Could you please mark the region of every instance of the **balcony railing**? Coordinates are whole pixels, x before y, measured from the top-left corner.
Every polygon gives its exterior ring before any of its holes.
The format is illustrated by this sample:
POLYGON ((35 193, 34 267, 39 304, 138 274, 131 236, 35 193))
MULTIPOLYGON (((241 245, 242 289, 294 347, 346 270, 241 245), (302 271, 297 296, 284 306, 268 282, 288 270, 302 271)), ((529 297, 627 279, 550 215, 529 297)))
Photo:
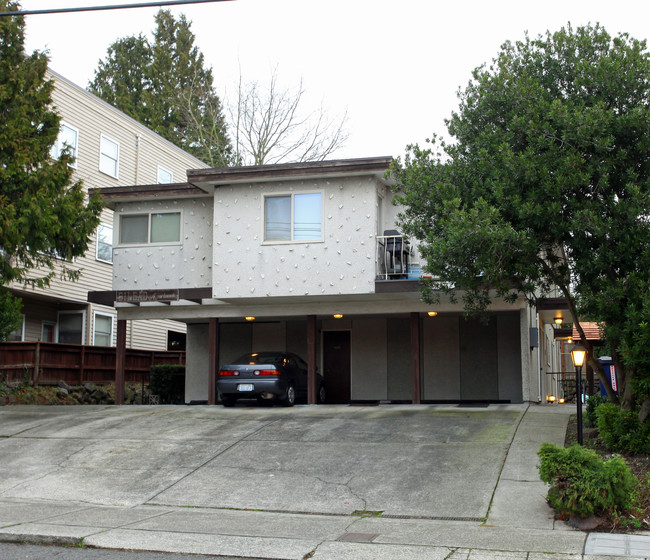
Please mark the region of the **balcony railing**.
POLYGON ((386 230, 383 235, 376 236, 376 279, 381 280, 406 279, 416 279, 422 277, 420 265, 412 261, 414 251, 414 247, 411 243, 410 239, 394 230, 386 230))

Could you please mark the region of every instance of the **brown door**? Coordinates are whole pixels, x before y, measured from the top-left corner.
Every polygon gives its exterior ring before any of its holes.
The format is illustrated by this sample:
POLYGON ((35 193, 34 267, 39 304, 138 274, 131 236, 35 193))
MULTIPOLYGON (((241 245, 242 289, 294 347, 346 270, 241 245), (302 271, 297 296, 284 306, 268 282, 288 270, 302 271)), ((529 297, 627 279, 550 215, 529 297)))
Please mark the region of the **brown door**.
POLYGON ((332 403, 350 403, 350 331, 325 331, 323 334, 323 355, 324 375, 327 398, 327 402, 332 403))

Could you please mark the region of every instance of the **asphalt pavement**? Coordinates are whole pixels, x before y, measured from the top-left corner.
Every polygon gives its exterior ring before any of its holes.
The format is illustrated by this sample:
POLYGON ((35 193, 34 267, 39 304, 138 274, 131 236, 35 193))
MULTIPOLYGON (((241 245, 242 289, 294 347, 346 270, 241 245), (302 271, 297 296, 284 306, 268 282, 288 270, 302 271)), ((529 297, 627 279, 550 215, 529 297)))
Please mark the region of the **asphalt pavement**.
POLYGON ((75 545, 99 548, 210 555, 231 558, 296 560, 469 559, 586 560, 621 558, 650 558, 650 534, 616 535, 580 532, 555 519, 545 500, 546 488, 538 477, 536 452, 543 441, 562 444, 572 406, 494 405, 485 408, 444 405, 310 406, 262 408, 242 406, 226 409, 219 406, 0 406, 0 541, 75 545))

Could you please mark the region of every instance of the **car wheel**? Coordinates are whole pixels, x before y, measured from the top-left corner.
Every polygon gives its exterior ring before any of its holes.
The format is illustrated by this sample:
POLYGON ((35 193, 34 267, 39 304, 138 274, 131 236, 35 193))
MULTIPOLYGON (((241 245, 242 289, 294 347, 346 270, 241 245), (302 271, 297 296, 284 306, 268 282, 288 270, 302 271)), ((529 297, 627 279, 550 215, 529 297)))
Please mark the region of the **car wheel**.
POLYGON ((290 407, 294 405, 296 396, 295 389, 293 384, 289 384, 287 388, 284 396, 281 400, 281 404, 286 407, 290 407))
POLYGON ((326 399, 326 392, 324 384, 321 383, 319 387, 318 393, 317 396, 317 403, 320 404, 324 404, 326 399))
POLYGON ((224 407, 232 407, 236 404, 236 399, 232 397, 226 396, 221 396, 221 401, 224 407))

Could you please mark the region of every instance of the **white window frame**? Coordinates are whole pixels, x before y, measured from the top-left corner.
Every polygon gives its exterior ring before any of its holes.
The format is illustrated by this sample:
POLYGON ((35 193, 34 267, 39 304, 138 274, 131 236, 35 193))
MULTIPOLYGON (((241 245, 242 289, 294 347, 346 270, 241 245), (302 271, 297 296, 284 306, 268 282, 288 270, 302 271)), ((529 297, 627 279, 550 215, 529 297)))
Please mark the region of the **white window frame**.
POLYGON ((262 200, 262 233, 263 245, 317 243, 323 243, 325 234, 324 229, 324 196, 322 191, 316 190, 315 191, 295 192, 288 192, 268 193, 263 195, 262 200), (321 238, 305 239, 295 239, 294 222, 295 196, 305 195, 316 194, 321 196, 320 228, 321 238), (290 208, 290 239, 282 240, 266 239, 266 200, 270 198, 282 198, 289 197, 291 201, 290 208))
POLYGON ((60 342, 60 319, 61 315, 81 314, 82 318, 81 335, 81 340, 78 344, 85 344, 86 338, 86 310, 63 310, 58 312, 56 334, 56 342, 60 342))
POLYGON ((96 260, 107 263, 112 264, 113 262, 112 254, 113 246, 113 226, 105 223, 100 223, 97 230, 96 256, 96 260), (109 260, 100 257, 99 249, 100 245, 100 228, 110 229, 110 237, 111 259, 109 260))
POLYGON ((56 322, 43 320, 42 322, 41 320, 41 329, 40 338, 41 342, 50 342, 48 341, 43 340, 43 328, 46 326, 52 327, 53 333, 53 338, 52 342, 56 342, 57 341, 58 333, 58 326, 56 322))
POLYGON ((182 244, 183 236, 183 209, 156 211, 146 212, 127 212, 119 214, 116 227, 116 233, 117 247, 150 245, 161 246, 177 246, 182 244), (151 241, 152 215, 159 215, 162 214, 179 214, 179 241, 151 241), (125 243, 121 241, 122 218, 126 216, 147 216, 147 240, 129 243, 125 243))
POLYGON ((119 166, 120 146, 119 142, 116 141, 101 132, 100 137, 99 171, 102 173, 117 179, 119 178, 119 166), (116 146, 117 154, 115 158, 110 155, 105 153, 103 149, 104 143, 105 141, 113 144, 116 146), (110 160, 115 162, 114 166, 115 170, 114 174, 102 168, 102 162, 105 160, 102 158, 107 158, 110 160))
POLYGON ((105 317, 110 319, 110 325, 109 342, 108 346, 113 346, 114 328, 114 318, 112 314, 95 311, 93 315, 93 327, 92 331, 93 341, 93 346, 97 345, 96 339, 97 333, 96 329, 97 319, 98 316, 105 317))
POLYGON ((79 129, 68 124, 62 121, 60 125, 59 133, 56 140, 51 149, 51 155, 53 159, 59 159, 65 145, 62 141, 61 134, 64 127, 74 132, 75 134, 75 141, 73 146, 69 146, 72 148, 73 161, 68 166, 72 168, 77 168, 79 138, 79 129))
POLYGON ((160 184, 172 184, 173 182, 173 172, 162 166, 158 165, 157 170, 157 183, 160 184), (161 181, 161 172, 169 175, 169 181, 161 181))

